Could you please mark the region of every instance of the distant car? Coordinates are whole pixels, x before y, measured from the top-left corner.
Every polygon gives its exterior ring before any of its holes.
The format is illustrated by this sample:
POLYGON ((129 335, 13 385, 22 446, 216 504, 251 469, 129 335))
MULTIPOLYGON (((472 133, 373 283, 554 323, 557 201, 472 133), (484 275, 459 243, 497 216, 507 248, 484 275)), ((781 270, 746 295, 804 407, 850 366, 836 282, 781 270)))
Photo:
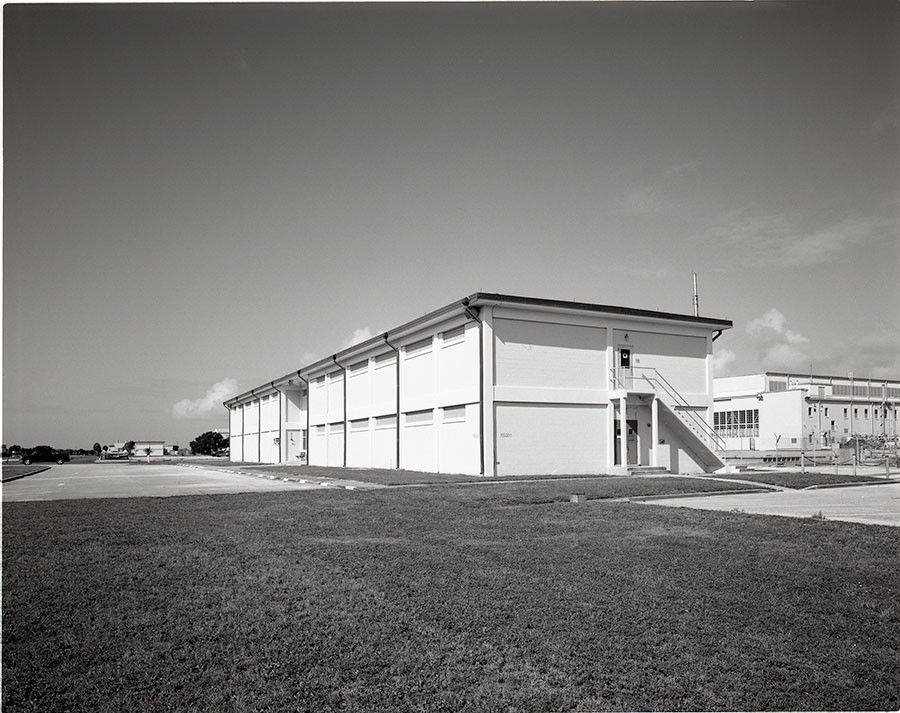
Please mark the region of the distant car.
POLYGON ((22 465, 29 465, 33 463, 46 462, 54 462, 61 464, 68 462, 70 458, 67 452, 54 449, 48 446, 38 446, 34 448, 26 450, 22 452, 22 465))
POLYGON ((230 448, 225 448, 214 451, 212 455, 215 457, 228 457, 230 454, 230 448))

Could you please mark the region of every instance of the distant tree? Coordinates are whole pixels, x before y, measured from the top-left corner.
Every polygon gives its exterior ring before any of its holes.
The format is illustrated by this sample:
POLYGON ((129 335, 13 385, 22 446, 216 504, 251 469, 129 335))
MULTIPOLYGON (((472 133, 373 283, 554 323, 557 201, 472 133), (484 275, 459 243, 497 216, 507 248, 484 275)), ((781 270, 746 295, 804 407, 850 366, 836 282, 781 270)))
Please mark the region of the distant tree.
POLYGON ((16 453, 21 452, 22 448, 19 444, 14 444, 10 446, 9 451, 12 455, 16 453))
POLYGON ((136 443, 132 440, 128 440, 124 445, 124 450, 130 454, 134 450, 135 444, 136 443))
POLYGON ((92 447, 92 451, 95 455, 99 456, 103 449, 99 442, 95 442, 92 447))
POLYGON ((211 455, 227 446, 227 441, 220 433, 213 431, 207 431, 199 436, 189 444, 191 449, 194 454, 211 455))

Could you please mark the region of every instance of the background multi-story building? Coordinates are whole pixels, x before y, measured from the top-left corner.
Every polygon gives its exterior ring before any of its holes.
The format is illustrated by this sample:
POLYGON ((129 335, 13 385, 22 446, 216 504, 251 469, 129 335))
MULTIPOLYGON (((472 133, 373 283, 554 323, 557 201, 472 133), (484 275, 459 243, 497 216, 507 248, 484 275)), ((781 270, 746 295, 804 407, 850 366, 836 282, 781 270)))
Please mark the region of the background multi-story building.
POLYGON ((881 436, 894 439, 900 432, 900 380, 779 372, 768 372, 759 374, 714 378, 714 429, 725 440, 728 450, 756 450, 821 448, 845 442, 854 436, 881 436))

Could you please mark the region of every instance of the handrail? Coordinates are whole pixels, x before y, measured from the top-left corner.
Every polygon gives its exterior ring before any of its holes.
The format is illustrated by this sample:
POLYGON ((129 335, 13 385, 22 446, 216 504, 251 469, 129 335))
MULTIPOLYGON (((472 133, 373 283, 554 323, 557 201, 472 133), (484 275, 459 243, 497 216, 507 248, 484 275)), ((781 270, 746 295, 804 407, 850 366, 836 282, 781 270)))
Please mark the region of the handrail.
MULTIPOLYGON (((673 409, 674 413, 679 416, 686 425, 691 425, 687 422, 690 421, 701 430, 703 436, 712 443, 717 450, 725 450, 726 445, 724 440, 705 420, 701 418, 690 408, 691 406, 687 401, 663 375, 655 367, 632 367, 633 370, 652 371, 659 378, 653 378, 644 374, 638 375, 656 391, 661 391, 669 396, 674 401, 676 406, 687 407, 688 409, 683 416, 673 409)), ((614 367, 611 371, 614 385, 625 388, 614 367)))

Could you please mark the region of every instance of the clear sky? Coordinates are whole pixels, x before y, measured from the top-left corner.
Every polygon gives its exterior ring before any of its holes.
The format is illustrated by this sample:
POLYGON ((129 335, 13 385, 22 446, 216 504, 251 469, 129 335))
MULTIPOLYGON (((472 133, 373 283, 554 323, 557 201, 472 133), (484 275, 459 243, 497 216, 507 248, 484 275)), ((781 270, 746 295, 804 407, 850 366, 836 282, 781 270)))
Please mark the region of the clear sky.
POLYGON ((210 427, 227 427, 221 400, 332 353, 357 337, 384 330, 479 289, 690 313, 692 269, 699 273, 701 314, 732 319, 736 327, 715 343, 722 374, 789 369, 900 376, 900 238, 898 232, 900 69, 900 3, 852 2, 585 4, 4 5, 3 441, 81 447, 127 439, 160 438, 183 443, 210 427))

